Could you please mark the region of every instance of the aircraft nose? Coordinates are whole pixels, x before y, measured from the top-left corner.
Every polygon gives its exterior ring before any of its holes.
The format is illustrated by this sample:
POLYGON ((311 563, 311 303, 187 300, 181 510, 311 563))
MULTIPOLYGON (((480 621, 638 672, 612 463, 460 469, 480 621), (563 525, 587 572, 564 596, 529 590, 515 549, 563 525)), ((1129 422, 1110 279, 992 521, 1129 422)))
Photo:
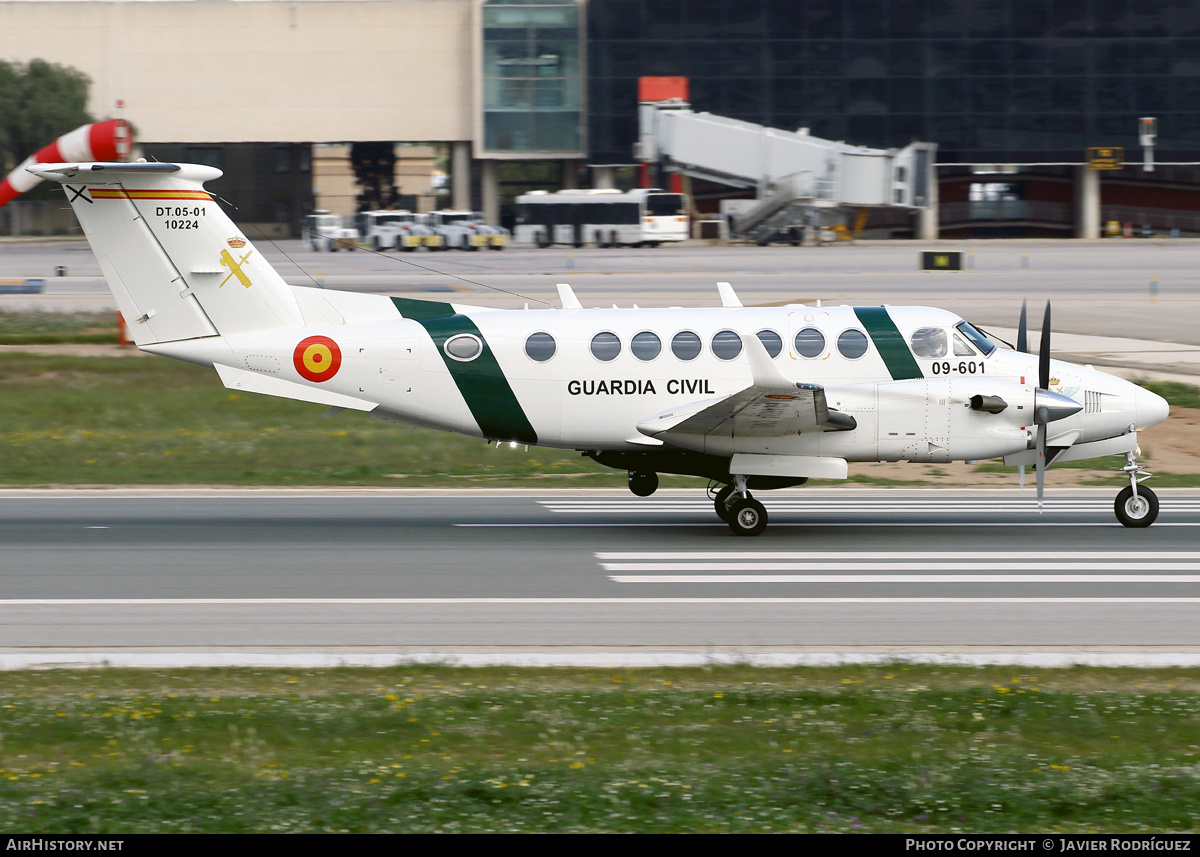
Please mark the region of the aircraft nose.
POLYGON ((1155 425, 1165 420, 1169 413, 1169 406, 1164 398, 1144 388, 1138 387, 1135 393, 1136 423, 1139 429, 1155 425))

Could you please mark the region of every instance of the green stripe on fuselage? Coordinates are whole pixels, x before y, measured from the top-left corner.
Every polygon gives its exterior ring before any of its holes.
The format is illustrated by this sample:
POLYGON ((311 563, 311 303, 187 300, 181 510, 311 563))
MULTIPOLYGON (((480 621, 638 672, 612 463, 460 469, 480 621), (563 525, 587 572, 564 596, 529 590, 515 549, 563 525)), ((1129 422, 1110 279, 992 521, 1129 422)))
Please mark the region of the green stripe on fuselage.
POLYGON ((883 360, 893 380, 913 379, 925 377, 922 371, 885 307, 855 307, 854 311, 870 337, 883 360))
POLYGON ((439 302, 392 298, 402 315, 419 323, 426 329, 473 416, 484 435, 491 438, 532 444, 537 442, 537 435, 501 369, 486 339, 472 320, 464 315, 456 314, 451 305, 439 302), (446 340, 460 334, 471 334, 478 337, 483 347, 482 353, 473 360, 464 362, 452 358, 443 350, 446 340))
POLYGON ((406 318, 418 321, 426 319, 447 317, 457 314, 451 304, 443 302, 391 297, 392 301, 402 315, 406 318))

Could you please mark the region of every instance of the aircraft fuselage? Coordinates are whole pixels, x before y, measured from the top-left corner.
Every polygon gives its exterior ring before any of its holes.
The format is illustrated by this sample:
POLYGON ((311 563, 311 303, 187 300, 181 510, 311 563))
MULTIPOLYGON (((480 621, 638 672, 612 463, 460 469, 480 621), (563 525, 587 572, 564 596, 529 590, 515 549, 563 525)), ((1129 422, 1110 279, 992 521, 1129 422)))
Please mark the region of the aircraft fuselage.
MULTIPOLYGON (((498 440, 586 450, 643 450, 656 442, 637 428, 648 417, 691 403, 730 396, 751 383, 741 343, 727 333, 753 334, 779 348, 772 361, 787 379, 823 386, 829 406, 858 423, 849 431, 808 430, 767 437, 731 429, 697 436, 673 435, 672 445, 719 457, 740 453, 833 457, 853 461, 941 462, 1006 457, 1031 447, 1038 357, 995 346, 989 355, 956 330, 962 319, 944 310, 922 307, 859 308, 847 307, 476 310, 435 303, 374 298, 372 320, 150 346, 149 350, 208 364, 225 364, 281 378, 375 404, 377 416, 498 440), (303 377, 295 362, 298 344, 324 336, 340 349, 340 361, 334 372, 303 377), (911 345, 917 330, 927 339, 944 333, 945 344, 923 356, 911 345), (1006 406, 999 414, 971 408, 975 396, 998 397, 1006 406), (430 306, 443 307, 441 316, 406 318, 399 313, 431 313, 430 306), (842 337, 862 354, 847 357, 838 346, 842 337), (527 343, 537 334, 543 341, 542 353, 527 343), (862 322, 865 312, 874 313, 871 327, 862 322), (453 354, 456 338, 463 346, 460 356, 453 354)), ((1054 423, 1051 438, 1068 438, 1073 446, 1121 436, 1166 416, 1162 400, 1129 382, 1091 368, 1053 360, 1051 389, 1084 403, 1084 409, 1054 423)), ((345 295, 317 293, 336 307, 345 295)))

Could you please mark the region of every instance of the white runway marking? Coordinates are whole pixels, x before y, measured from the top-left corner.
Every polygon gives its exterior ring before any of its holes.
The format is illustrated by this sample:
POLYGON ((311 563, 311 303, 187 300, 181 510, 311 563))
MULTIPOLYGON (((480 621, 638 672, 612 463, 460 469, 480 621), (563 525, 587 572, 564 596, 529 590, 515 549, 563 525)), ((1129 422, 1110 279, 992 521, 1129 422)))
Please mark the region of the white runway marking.
POLYGON ((786 575, 719 574, 623 575, 610 575, 610 579, 619 583, 720 583, 724 584, 743 583, 898 583, 902 584, 921 583, 951 584, 956 583, 980 584, 985 583, 1045 583, 1068 584, 1097 583, 1200 583, 1200 575, 1063 575, 1041 574, 993 575, 914 574, 830 574, 786 575))
MULTIPOLYGON (((842 511, 876 511, 882 509, 918 509, 922 511, 961 511, 965 512, 1022 511, 1036 510, 1035 496, 978 498, 962 497, 844 497, 815 496, 808 498, 791 496, 775 498, 768 491, 755 495, 770 508, 793 511, 813 511, 831 509, 842 511)), ((539 505, 558 513, 591 511, 689 511, 697 509, 711 510, 713 501, 703 496, 692 498, 578 498, 560 498, 538 501, 539 505)), ((1046 498, 1045 511, 1083 511, 1099 509, 1112 510, 1113 497, 1102 495, 1096 497, 1046 498)), ((1178 497, 1163 501, 1164 509, 1191 511, 1200 510, 1200 499, 1192 497, 1178 497)))
POLYGON ((115 606, 133 607, 258 606, 288 606, 307 605, 330 606, 523 605, 586 605, 761 604, 1017 604, 1185 604, 1200 603, 1200 597, 937 597, 643 597, 513 598, 275 598, 113 599, 0 599, 0 609, 12 607, 115 606))
MULTIPOLYGON (((594 553, 597 560, 618 561, 690 561, 735 559, 739 561, 820 560, 894 560, 900 557, 929 560, 953 560, 964 562, 989 559, 995 556, 995 552, 949 551, 911 551, 900 553, 893 551, 676 551, 669 552, 619 551, 594 553)), ((1200 551, 1106 551, 1096 555, 1108 560, 1200 560, 1200 551)), ((1005 554, 1009 559, 1031 561, 1066 559, 1077 560, 1081 557, 1081 551, 1012 551, 1005 554)))
POLYGON ((1200 551, 1101 552, 1013 552, 1003 561, 994 561, 995 552, 912 551, 908 552, 852 551, 800 551, 724 552, 707 551, 633 552, 598 552, 593 554, 611 581, 622 584, 1006 584, 1200 584, 1200 574, 1177 573, 1200 570, 1200 551), (1020 572, 1011 574, 987 573, 997 571, 1020 572), (1154 574, 1163 571, 1177 572, 1171 574, 1154 574))
MULTIPOLYGON (((530 523, 500 522, 492 523, 478 522, 456 523, 452 526, 468 528, 630 528, 693 528, 699 526, 710 526, 728 529, 726 524, 715 520, 711 522, 662 522, 644 523, 640 522, 598 523, 581 522, 565 523, 550 522, 530 523)), ((1057 528, 1070 527, 1101 528, 1122 527, 1115 519, 1106 521, 1088 522, 1062 522, 1050 520, 1043 520, 1024 522, 1001 522, 989 521, 967 522, 931 522, 925 525, 939 528, 954 527, 1053 527, 1057 528)), ((771 521, 771 529, 784 527, 799 528, 884 527, 912 527, 920 525, 915 522, 882 522, 878 521, 858 522, 781 522, 771 521)), ((1153 527, 1200 527, 1200 522, 1168 522, 1156 521, 1153 527)))

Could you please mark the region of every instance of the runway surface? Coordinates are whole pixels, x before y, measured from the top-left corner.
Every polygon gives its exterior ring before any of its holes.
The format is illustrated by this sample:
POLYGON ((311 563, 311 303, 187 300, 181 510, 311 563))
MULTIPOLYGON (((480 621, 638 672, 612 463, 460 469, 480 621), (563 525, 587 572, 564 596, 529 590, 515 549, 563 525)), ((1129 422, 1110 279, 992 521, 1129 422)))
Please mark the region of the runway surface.
MULTIPOLYGON (((648 249, 549 248, 512 247, 503 252, 377 253, 368 251, 316 253, 299 240, 266 241, 250 236, 288 283, 381 294, 397 294, 508 308, 558 306, 556 283, 571 283, 584 306, 716 305, 716 281, 730 281, 746 305, 790 303, 931 305, 957 312, 975 323, 991 327, 1015 327, 1022 299, 1038 307, 1046 298, 1055 301, 1055 332, 1200 345, 1195 319, 1200 283, 1196 275, 1197 240, 1122 240, 878 241, 827 247, 712 246, 699 242, 648 249), (919 271, 919 253, 931 249, 962 250, 967 269, 959 273, 919 271)), ((44 295, 0 295, 0 309, 115 310, 115 305, 87 243, 76 241, 0 242, 0 277, 44 277, 44 295), (60 266, 68 275, 54 276, 60 266)))
POLYGON ((691 662, 714 658, 763 657, 797 661, 925 655, 1012 661, 1038 656, 1078 661, 1104 656, 1111 662, 1200 663, 1200 491, 1162 489, 1160 521, 1147 530, 1126 530, 1114 520, 1109 490, 1050 494, 1044 514, 1038 515, 1032 492, 864 491, 850 489, 762 493, 772 524, 760 538, 733 537, 700 491, 637 497, 587 492, 530 493, 205 491, 201 492, 7 492, 0 504, 0 666, 107 660, 116 663, 372 663, 414 657, 560 663, 691 662))

